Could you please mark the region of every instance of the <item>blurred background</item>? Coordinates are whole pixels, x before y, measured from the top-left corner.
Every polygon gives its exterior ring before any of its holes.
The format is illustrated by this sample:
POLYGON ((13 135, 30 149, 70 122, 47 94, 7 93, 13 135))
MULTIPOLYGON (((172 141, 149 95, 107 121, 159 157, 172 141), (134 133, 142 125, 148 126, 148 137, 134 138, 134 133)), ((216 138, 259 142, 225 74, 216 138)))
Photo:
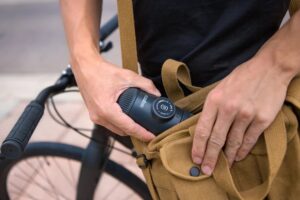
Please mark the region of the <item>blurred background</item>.
MULTIPOLYGON (((0 142, 2 142, 14 124, 29 101, 33 99, 38 93, 42 89, 56 81, 62 70, 66 68, 68 63, 68 53, 60 15, 59 0, 0 0, 0 84, 1 88, 0 97, 0 142)), ((47 112, 46 112, 34 134, 31 141, 59 141, 78 145, 83 147, 87 145, 88 140, 74 132, 59 125, 53 121, 47 112)), ((65 118, 73 125, 77 127, 91 128, 92 124, 89 119, 87 111, 81 98, 78 93, 68 93, 56 97, 57 107, 65 118)), ((108 177, 104 177, 102 181, 107 186, 101 188, 101 194, 97 194, 97 199, 139 199, 133 194, 124 188, 117 182, 108 177), (111 188, 115 188, 117 192, 112 192, 111 188)), ((113 42, 114 48, 103 56, 115 64, 120 65, 120 51, 118 30, 107 39, 113 42)), ((113 151, 110 158, 126 166, 128 169, 141 176, 141 171, 136 167, 135 160, 123 154, 113 151)), ((16 179, 20 189, 20 196, 14 199, 33 199, 27 195, 31 190, 35 194, 41 195, 38 187, 28 187, 28 180, 24 181, 16 179)), ((116 14, 116 1, 104 0, 102 19, 102 24, 116 14)), ((120 145, 116 144, 117 147, 124 148, 120 145)), ((60 173, 54 170, 55 175, 60 173)), ((55 181, 61 176, 57 175, 55 181)), ((52 199, 44 197, 43 199, 52 199)))

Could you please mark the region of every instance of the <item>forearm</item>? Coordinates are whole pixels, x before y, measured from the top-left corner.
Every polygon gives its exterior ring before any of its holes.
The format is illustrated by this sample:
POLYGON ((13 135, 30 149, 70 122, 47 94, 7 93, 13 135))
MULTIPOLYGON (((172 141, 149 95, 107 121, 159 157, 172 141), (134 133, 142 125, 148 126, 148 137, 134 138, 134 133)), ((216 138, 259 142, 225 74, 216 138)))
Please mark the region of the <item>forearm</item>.
POLYGON ((102 9, 102 0, 78 0, 74 1, 70 0, 60 0, 60 4, 61 10, 64 26, 66 36, 69 49, 71 62, 77 62, 77 60, 81 58, 86 59, 89 57, 99 57, 99 44, 98 46, 99 39, 99 31, 100 21, 102 9))
POLYGON ((295 76, 300 73, 300 11, 298 11, 274 36, 270 38, 268 42, 266 42, 256 55, 255 58, 264 62, 270 63, 270 67, 274 70, 278 70, 284 79, 287 83, 295 76))

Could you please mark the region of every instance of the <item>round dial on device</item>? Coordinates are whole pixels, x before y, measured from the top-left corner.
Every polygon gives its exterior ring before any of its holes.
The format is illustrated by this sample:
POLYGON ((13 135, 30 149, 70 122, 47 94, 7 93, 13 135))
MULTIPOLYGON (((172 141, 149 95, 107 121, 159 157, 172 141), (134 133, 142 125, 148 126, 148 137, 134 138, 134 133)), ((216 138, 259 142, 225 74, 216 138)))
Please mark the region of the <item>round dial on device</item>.
POLYGON ((176 113, 176 109, 174 105, 169 99, 162 97, 158 98, 153 102, 153 113, 158 117, 162 119, 168 119, 172 118, 175 114, 176 113))

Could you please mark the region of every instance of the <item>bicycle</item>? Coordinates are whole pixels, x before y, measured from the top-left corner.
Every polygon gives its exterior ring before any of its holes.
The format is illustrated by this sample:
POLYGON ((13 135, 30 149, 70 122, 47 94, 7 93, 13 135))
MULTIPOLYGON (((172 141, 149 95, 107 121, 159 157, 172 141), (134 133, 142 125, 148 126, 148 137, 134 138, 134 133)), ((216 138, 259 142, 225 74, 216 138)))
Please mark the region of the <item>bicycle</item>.
MULTIPOLYGON (((131 142, 128 137, 121 137, 98 125, 95 124, 90 137, 84 134, 80 128, 76 128, 64 120, 64 119, 59 113, 53 101, 53 96, 66 92, 71 92, 67 88, 77 86, 70 65, 54 84, 42 90, 36 98, 29 103, 7 137, 1 145, 0 166, 0 200, 18 199, 15 194, 23 192, 19 185, 9 185, 9 178, 13 170, 19 170, 19 176, 39 176, 40 171, 45 171, 47 167, 57 167, 61 170, 73 170, 71 166, 75 163, 80 172, 77 179, 63 174, 70 185, 76 187, 75 193, 71 198, 68 196, 67 186, 50 180, 54 176, 46 174, 35 180, 40 189, 44 192, 43 196, 39 194, 42 199, 69 199, 88 200, 94 198, 97 185, 103 174, 108 174, 131 189, 135 194, 144 199, 151 199, 150 194, 145 183, 133 173, 119 164, 109 159, 111 149, 114 148, 112 141, 117 140, 129 150, 132 157, 136 156, 131 142), (38 142, 28 143, 45 110, 45 105, 48 99, 50 99, 53 107, 60 120, 58 122, 67 127, 90 139, 89 143, 85 149, 73 145, 55 142, 38 142), (22 164, 30 166, 32 173, 21 169, 22 164), (48 187, 45 186, 44 182, 40 182, 40 178, 44 178, 46 182, 48 187), (59 187, 64 187, 62 192, 59 187), (9 188, 14 186, 16 190, 9 188)), ((117 16, 113 16, 100 30, 100 44, 101 53, 109 51, 112 47, 112 42, 105 42, 105 39, 118 27, 117 16)), ((28 199, 38 199, 32 194, 28 194, 28 199)), ((20 177, 20 182, 28 180, 20 177)))

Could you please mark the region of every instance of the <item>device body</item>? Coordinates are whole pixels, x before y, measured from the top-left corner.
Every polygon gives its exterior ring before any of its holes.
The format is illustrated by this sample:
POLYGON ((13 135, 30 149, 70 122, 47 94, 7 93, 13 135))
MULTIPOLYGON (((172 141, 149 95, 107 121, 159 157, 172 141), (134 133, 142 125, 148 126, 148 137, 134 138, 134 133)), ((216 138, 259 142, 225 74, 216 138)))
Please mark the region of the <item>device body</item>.
POLYGON ((162 97, 158 97, 151 94, 145 92, 137 88, 129 88, 123 92, 118 99, 118 103, 122 109, 124 113, 131 117, 134 121, 140 125, 156 135, 177 124, 186 119, 192 116, 192 114, 184 111, 173 104, 168 98, 162 97))

